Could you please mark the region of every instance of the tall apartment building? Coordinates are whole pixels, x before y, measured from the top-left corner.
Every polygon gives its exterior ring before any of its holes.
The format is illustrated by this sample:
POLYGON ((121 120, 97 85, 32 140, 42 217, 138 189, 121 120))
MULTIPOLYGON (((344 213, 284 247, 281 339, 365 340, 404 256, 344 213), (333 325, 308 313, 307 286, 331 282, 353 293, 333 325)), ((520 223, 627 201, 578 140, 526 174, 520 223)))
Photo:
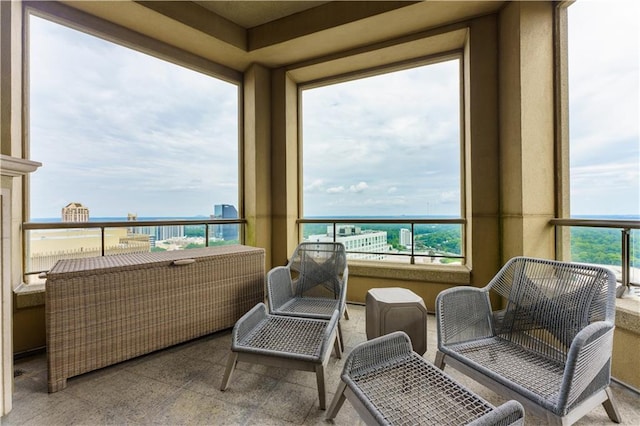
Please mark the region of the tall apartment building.
POLYGON ((73 202, 62 208, 61 212, 61 216, 62 222, 89 222, 89 209, 81 204, 82 203, 73 202))
POLYGON ((405 247, 410 248, 412 244, 412 234, 410 230, 405 228, 401 228, 400 230, 399 237, 399 244, 405 247))
MULTIPOLYGON (((239 233, 237 224, 228 224, 224 225, 214 225, 213 228, 215 238, 226 240, 238 240, 239 233)), ((236 209, 233 205, 225 204, 216 204, 214 207, 214 215, 210 216, 214 219, 234 219, 238 218, 238 213, 236 209)))
MULTIPOLYGON (((132 226, 128 228, 130 234, 148 235, 151 247, 155 247, 155 242, 166 240, 173 238, 181 238, 185 236, 185 227, 182 225, 173 225, 169 226, 132 226)), ((127 221, 134 222, 138 219, 136 214, 128 213, 127 221)))
MULTIPOLYGON (((361 227, 352 225, 341 225, 336 227, 336 232, 335 241, 343 243, 348 253, 349 259, 378 260, 384 260, 389 250, 389 246, 387 242, 387 231, 362 230, 361 227)), ((327 242, 334 241, 333 226, 329 225, 325 234, 310 235, 306 241, 317 242, 327 242)))

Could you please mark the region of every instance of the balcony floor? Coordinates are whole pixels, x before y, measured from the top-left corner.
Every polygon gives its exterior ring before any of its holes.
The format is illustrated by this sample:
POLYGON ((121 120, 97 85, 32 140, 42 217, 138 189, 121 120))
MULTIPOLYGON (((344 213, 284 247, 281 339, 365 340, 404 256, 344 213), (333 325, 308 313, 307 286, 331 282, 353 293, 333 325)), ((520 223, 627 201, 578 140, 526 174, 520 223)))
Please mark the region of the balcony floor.
MULTIPOLYGON (((15 378, 13 411, 2 419, 2 425, 143 424, 196 424, 271 425, 288 423, 309 425, 328 424, 324 419, 325 411, 318 410, 317 391, 314 373, 285 370, 239 363, 227 391, 221 392, 219 388, 230 347, 230 331, 225 331, 70 379, 67 388, 54 394, 47 394, 46 355, 42 354, 17 361, 14 368, 21 374, 15 378)), ((614 382, 612 387, 625 425, 640 425, 640 396, 614 382)), ((347 353, 357 344, 365 340, 365 311, 363 306, 349 305, 350 320, 342 321, 347 353)), ((331 403, 344 361, 331 356, 326 374, 327 406, 331 403)), ((496 406, 505 400, 448 367, 449 374, 496 406)), ((578 421, 578 425, 612 425, 603 408, 599 407, 578 421)), ((363 424, 347 400, 335 421, 339 425, 363 424)), ((435 357, 436 339, 435 318, 430 314, 428 321, 429 348, 424 357, 432 361, 435 357)), ((541 425, 547 423, 527 413, 526 425, 541 425)))

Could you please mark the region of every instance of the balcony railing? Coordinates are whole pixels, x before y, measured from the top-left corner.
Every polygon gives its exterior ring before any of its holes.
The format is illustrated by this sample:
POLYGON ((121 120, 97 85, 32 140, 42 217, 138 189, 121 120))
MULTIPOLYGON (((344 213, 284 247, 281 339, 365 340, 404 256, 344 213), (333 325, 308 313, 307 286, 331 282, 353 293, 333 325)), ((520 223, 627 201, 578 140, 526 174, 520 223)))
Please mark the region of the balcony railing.
POLYGON ((343 218, 302 218, 297 221, 304 241, 339 241, 345 243, 348 259, 387 261, 414 264, 418 263, 447 262, 463 263, 465 259, 463 229, 466 220, 461 218, 343 218))
MULTIPOLYGON (((558 231, 562 227, 601 228, 620 231, 619 262, 612 263, 599 261, 594 253, 600 249, 595 247, 596 241, 592 242, 594 246, 590 250, 593 257, 591 260, 587 254, 587 259, 575 259, 578 249, 574 250, 575 245, 573 241, 571 242, 572 250, 572 260, 587 263, 593 263, 612 268, 615 272, 619 265, 618 279, 621 284, 616 295, 621 298, 624 294, 630 293, 634 295, 640 295, 640 221, 628 220, 607 220, 585 219, 564 219, 556 218, 549 221, 558 231)), ((558 241, 562 240, 559 236, 558 241)))
POLYGON ((32 276, 48 271, 59 259, 83 257, 92 257, 135 252, 150 252, 155 244, 158 235, 168 235, 170 240, 182 242, 171 246, 170 249, 204 247, 234 242, 244 242, 244 230, 241 225, 247 224, 245 219, 204 219, 186 220, 154 220, 70 222, 27 222, 22 224, 24 247, 24 267, 25 275, 32 276), (186 237, 184 231, 187 227, 191 229, 192 237, 186 237))

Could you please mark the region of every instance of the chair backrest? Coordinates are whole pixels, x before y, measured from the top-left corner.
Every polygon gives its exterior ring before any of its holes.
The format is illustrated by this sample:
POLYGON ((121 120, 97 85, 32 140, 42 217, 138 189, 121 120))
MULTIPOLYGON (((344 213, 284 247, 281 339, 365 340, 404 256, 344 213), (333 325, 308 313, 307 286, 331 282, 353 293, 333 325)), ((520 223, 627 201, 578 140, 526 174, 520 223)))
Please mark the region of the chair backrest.
POLYGON ((298 296, 304 296, 320 287, 329 291, 334 298, 339 298, 347 265, 346 250, 343 243, 335 242, 303 242, 297 246, 287 266, 291 271, 293 282, 293 292, 298 296))
POLYGON ((614 322, 615 312, 615 292, 616 282, 614 274, 606 268, 588 265, 522 257, 515 257, 508 262, 487 286, 505 299, 504 310, 494 313, 494 328, 495 334, 524 346, 528 349, 562 362, 566 360, 567 351, 575 336, 586 326, 596 321, 607 321, 614 322))

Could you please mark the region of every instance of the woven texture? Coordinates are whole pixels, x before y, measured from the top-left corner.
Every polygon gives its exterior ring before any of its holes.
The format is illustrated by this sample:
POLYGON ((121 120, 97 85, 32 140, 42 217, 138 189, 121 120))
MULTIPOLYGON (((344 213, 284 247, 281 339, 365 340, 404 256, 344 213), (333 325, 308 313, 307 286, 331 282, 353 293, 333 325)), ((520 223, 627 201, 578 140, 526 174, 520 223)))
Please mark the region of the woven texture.
POLYGON ((346 257, 346 251, 342 243, 324 242, 305 242, 298 245, 287 266, 276 267, 269 272, 267 282, 270 309, 273 314, 329 319, 336 309, 343 315, 345 308, 348 277, 348 269, 346 257))
POLYGON ((337 321, 337 313, 332 321, 306 318, 300 318, 267 314, 265 306, 261 304, 240 320, 234 329, 232 345, 232 351, 239 352, 248 352, 279 357, 321 362, 331 331, 337 321))
POLYGON ((615 310, 615 278, 612 272, 604 268, 585 265, 520 257, 510 260, 484 289, 456 288, 441 293, 436 300, 438 328, 438 347, 441 352, 465 363, 559 416, 563 416, 574 406, 608 385, 615 310), (489 301, 489 291, 494 291, 505 299, 504 310, 492 312, 489 301))
POLYGON ((480 421, 494 410, 493 406, 462 386, 411 350, 411 344, 407 335, 401 332, 396 332, 372 340, 357 347, 347 359, 341 378, 367 408, 380 424, 407 425, 427 424, 432 425, 461 425, 476 421, 480 424, 511 424, 522 420, 524 415, 521 407, 486 423, 480 421))
POLYGON ((67 378, 160 349, 219 330, 232 327, 239 318, 253 306, 264 299, 264 250, 243 246, 226 246, 213 248, 141 254, 131 254, 59 261, 47 275, 45 315, 46 319, 49 391, 54 392, 65 387, 67 378), (192 258, 194 263, 176 267, 172 262, 192 258))

